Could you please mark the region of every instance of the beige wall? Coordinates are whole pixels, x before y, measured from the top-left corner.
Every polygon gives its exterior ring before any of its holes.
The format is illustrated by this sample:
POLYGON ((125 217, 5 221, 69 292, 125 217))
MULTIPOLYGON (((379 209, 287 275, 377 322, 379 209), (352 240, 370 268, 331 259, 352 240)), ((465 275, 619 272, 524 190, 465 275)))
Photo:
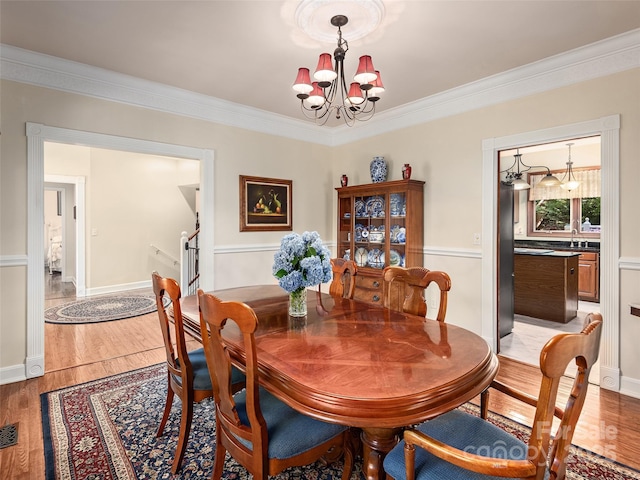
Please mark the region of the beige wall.
MULTIPOLYGON (((243 246, 278 245, 283 232, 239 232, 239 175, 253 175, 293 180, 293 226, 296 231, 317 230, 324 238, 331 239, 333 204, 333 179, 330 172, 331 152, 329 148, 163 113, 2 80, 0 87, 1 117, 0 211, 2 222, 0 233, 0 256, 26 255, 26 185, 27 175, 25 122, 35 122, 60 127, 215 150, 215 192, 215 246, 224 250, 216 258, 215 288, 230 286, 224 279, 228 276, 241 283, 274 283, 271 273, 272 251, 261 254, 262 264, 269 266, 257 272, 251 256, 233 252, 243 246)), ((21 364, 25 361, 26 289, 26 267, 4 267, 0 276, 0 369, 21 364)))
MULTIPOLYGON (((451 275, 452 283, 448 306, 448 320, 480 333, 481 270, 479 258, 464 258, 456 250, 472 251, 481 247, 473 245, 473 234, 481 231, 482 220, 481 197, 482 140, 586 121, 617 113, 621 115, 620 145, 621 183, 620 192, 621 256, 633 259, 637 269, 640 262, 640 217, 637 212, 640 205, 640 190, 637 185, 640 171, 640 69, 626 72, 458 115, 334 148, 334 178, 343 172, 349 176, 350 184, 369 183, 368 164, 373 155, 384 155, 389 164, 389 179, 400 179, 403 163, 412 164, 412 178, 425 180, 425 266, 434 269, 444 269, 451 275)), ((628 283, 639 272, 624 272, 621 288, 621 338, 640 339, 640 319, 629 316, 627 303, 640 300, 640 282, 628 283)), ((640 382, 640 352, 625 339, 621 345, 621 367, 623 375, 640 382)))
MULTIPOLYGON (((296 231, 315 228, 327 241, 335 241, 335 191, 341 173, 348 174, 351 184, 369 183, 368 165, 373 155, 384 155, 389 162, 391 179, 400 179, 402 164, 412 164, 414 178, 425 180, 425 264, 432 268, 448 270, 454 282, 448 309, 452 322, 480 331, 481 280, 480 249, 473 242, 473 234, 481 231, 483 213, 481 207, 482 140, 594 119, 617 113, 621 114, 621 255, 640 261, 640 218, 637 214, 640 197, 637 181, 640 176, 640 136, 640 69, 630 71, 485 108, 385 134, 339 147, 329 148, 176 116, 9 82, 2 82, 2 232, 0 236, 2 255, 24 254, 26 233, 24 201, 26 194, 26 142, 23 125, 28 121, 57 126, 211 149, 215 149, 215 246, 223 251, 215 257, 216 287, 273 282, 270 271, 272 251, 253 249, 248 255, 233 250, 253 246, 272 245, 278 242, 283 232, 243 233, 238 232, 238 174, 245 174, 292 179, 294 187, 294 227, 296 231), (12 210, 5 207, 7 198, 13 198, 17 208, 12 210)), ((14 300, 26 297, 19 287, 10 298, 2 287, 2 305, 0 366, 4 367, 24 362, 24 304, 14 300)), ((621 344, 623 375, 640 383, 640 363, 637 351, 628 341, 621 344)), ((622 277, 623 298, 640 300, 636 272, 626 272, 622 277)), ((640 322, 624 316, 621 326, 621 338, 640 338, 640 322)), ((24 283, 24 269, 4 268, 0 279, 24 283)))

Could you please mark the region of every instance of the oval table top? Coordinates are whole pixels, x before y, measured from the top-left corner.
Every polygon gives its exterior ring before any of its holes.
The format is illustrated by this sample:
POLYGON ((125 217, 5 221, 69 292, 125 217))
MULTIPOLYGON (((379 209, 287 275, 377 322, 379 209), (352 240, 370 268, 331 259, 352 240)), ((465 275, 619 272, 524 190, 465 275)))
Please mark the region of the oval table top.
MULTIPOLYGON (((418 423, 460 406, 486 389, 497 373, 498 360, 485 341, 474 333, 456 326, 386 309, 382 307, 308 290, 308 316, 301 318, 288 317, 288 294, 276 284, 235 288, 211 292, 222 300, 242 301, 253 308, 260 324, 255 335, 261 381, 267 389, 294 408, 319 419, 356 427, 393 428, 418 423)), ((232 356, 241 368, 244 353, 240 336, 235 328, 224 328, 225 340, 232 356)), ((182 300, 182 313, 187 326, 199 331, 199 318, 196 295, 182 300)))

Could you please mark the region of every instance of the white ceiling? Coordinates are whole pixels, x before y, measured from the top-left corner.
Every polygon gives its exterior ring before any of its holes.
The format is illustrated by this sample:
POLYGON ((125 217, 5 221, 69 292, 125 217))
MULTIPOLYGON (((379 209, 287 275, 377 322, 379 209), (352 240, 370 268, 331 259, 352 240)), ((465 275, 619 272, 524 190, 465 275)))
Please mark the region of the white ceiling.
MULTIPOLYGON (((297 119, 303 118, 291 87, 299 66, 305 66, 314 71, 319 53, 333 51, 336 43, 321 43, 311 39, 296 26, 295 15, 299 0, 171 1, 60 1, 0 0, 0 43, 91 65, 297 119)), ((378 27, 362 39, 349 41, 349 25, 343 26, 343 36, 350 43, 344 67, 348 75, 355 73, 359 55, 370 54, 385 83, 386 91, 377 106, 379 111, 408 104, 437 93, 509 70, 640 27, 640 0, 490 1, 400 1, 383 1, 384 15, 378 27)), ((336 0, 330 0, 335 4, 322 10, 342 13, 348 8, 336 0)))

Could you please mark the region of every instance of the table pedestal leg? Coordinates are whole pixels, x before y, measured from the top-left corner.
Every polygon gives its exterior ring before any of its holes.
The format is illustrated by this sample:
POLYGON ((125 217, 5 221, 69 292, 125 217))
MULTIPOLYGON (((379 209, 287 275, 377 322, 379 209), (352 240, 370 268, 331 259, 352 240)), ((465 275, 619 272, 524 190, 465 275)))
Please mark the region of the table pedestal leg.
POLYGON ((402 429, 398 428, 363 428, 361 436, 363 444, 363 471, 367 480, 386 480, 386 475, 382 464, 385 456, 398 442, 398 436, 402 429))

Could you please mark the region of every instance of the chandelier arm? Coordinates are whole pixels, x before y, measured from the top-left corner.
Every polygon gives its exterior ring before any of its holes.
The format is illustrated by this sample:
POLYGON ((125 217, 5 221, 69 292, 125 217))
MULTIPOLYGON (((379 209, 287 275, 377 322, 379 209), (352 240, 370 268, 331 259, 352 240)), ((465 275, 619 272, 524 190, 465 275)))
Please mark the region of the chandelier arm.
POLYGON ((517 160, 513 160, 515 161, 511 164, 511 166, 506 169, 499 172, 499 173, 503 173, 511 171, 516 165, 517 160))
POLYGON ((315 109, 307 107, 303 104, 305 103, 301 101, 301 110, 305 117, 311 120, 315 120, 319 125, 323 125, 327 122, 329 110, 325 107, 326 108, 317 108, 315 109), (324 118, 322 122, 318 123, 318 120, 322 120, 324 118), (319 112, 323 112, 320 115, 319 112))

